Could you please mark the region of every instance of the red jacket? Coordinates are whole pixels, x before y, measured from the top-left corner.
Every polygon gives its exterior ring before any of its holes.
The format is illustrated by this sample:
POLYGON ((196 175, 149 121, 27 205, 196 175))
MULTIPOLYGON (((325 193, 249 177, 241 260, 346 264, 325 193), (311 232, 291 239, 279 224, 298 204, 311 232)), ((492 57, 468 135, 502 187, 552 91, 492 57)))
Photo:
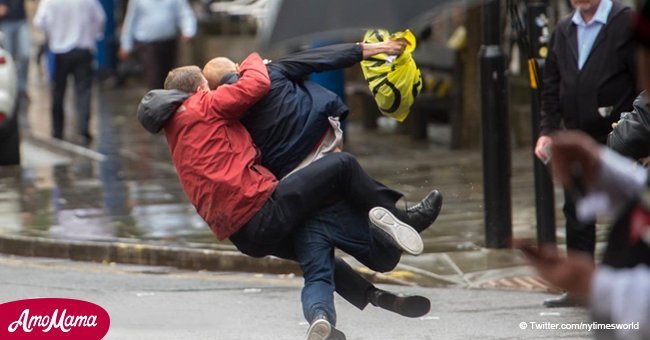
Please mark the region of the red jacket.
POLYGON ((241 79, 235 84, 219 86, 216 90, 208 92, 199 91, 186 99, 164 128, 173 161, 187 196, 218 239, 223 240, 237 231, 259 211, 277 186, 277 180, 268 170, 260 165, 260 156, 248 132, 239 121, 240 117, 254 104, 269 92, 270 82, 266 67, 258 54, 251 54, 240 66, 241 79))

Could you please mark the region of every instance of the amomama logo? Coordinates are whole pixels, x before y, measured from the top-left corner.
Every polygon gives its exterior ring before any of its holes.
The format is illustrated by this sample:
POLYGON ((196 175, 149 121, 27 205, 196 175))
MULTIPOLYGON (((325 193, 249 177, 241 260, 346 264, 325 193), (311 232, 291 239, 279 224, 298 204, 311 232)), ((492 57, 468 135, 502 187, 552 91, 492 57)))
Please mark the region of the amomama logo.
POLYGON ((89 340, 102 339, 108 331, 110 324, 110 318, 106 310, 95 304, 81 300, 58 298, 36 298, 9 302, 0 305, 0 339, 48 339, 80 339, 89 340))

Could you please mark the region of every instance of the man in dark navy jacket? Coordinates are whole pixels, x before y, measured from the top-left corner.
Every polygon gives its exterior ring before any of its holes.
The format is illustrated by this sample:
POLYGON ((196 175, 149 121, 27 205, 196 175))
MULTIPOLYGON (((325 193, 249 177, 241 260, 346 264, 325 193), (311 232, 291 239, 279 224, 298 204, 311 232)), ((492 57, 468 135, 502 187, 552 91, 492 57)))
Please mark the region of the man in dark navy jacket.
MULTIPOLYGON (((562 128, 582 130, 601 143, 605 143, 612 123, 617 121, 621 112, 631 110, 633 102, 638 93, 636 85, 635 52, 631 34, 631 9, 613 0, 571 0, 575 11, 559 23, 552 37, 543 75, 541 132, 535 148, 536 156, 546 162, 550 160, 549 150, 552 142, 550 134, 562 128)), ((563 210, 566 218, 566 243, 568 249, 583 252, 593 257, 595 249, 595 221, 591 223, 583 223, 577 219, 574 198, 565 191, 565 202, 563 210)), ((545 305, 551 307, 569 305, 573 303, 564 295, 558 300, 546 300, 545 305)))
MULTIPOLYGON (((403 51, 404 43, 395 40, 374 44, 339 44, 297 52, 267 64, 271 85, 269 93, 250 109, 241 120, 261 152, 262 163, 278 177, 282 178, 327 153, 334 152, 342 147, 342 132, 339 127, 339 119, 344 119, 348 112, 348 108, 337 95, 317 84, 306 79, 309 74, 348 67, 379 53, 399 54, 403 51)), ((351 209, 349 203, 337 203, 325 209, 311 219, 300 229, 276 252, 277 256, 297 259, 305 275, 305 287, 302 293, 303 311, 307 320, 313 325, 316 318, 325 317, 334 324, 336 316, 332 296, 334 288, 342 297, 362 310, 369 303, 411 318, 421 316, 429 312, 430 302, 425 297, 396 295, 379 289, 358 274, 342 259, 333 255, 334 247, 338 248, 353 256, 371 269, 382 272, 392 270, 399 261, 401 254, 380 232, 366 228, 367 218, 351 209)), ((207 63, 203 70, 212 90, 224 83, 236 82, 238 78, 238 65, 226 58, 216 58, 207 63)), ((438 191, 433 191, 421 204, 432 206, 439 211, 442 203, 442 198, 438 191)))
MULTIPOLYGON (((332 125, 329 118, 344 119, 348 112, 348 108, 337 95, 314 82, 305 79, 312 73, 349 67, 374 54, 390 51, 394 54, 401 53, 404 47, 403 43, 389 42, 385 45, 375 44, 339 44, 297 52, 267 64, 271 85, 270 93, 259 101, 241 120, 253 138, 254 142, 260 149, 265 166, 273 171, 278 178, 282 178, 295 169, 321 141, 332 125)), ((206 64, 203 71, 212 89, 216 88, 220 83, 236 81, 238 77, 238 65, 226 58, 215 58, 206 64)))

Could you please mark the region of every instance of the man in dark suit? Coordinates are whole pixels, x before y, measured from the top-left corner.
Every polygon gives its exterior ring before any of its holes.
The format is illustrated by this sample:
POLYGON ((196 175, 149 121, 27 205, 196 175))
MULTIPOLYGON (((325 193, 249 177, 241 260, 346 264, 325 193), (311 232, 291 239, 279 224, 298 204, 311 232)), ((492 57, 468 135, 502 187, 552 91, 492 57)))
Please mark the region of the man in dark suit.
MULTIPOLYGON (((563 126, 568 129, 582 130, 601 143, 605 142, 613 122, 617 121, 621 112, 631 110, 633 101, 637 94, 634 45, 631 35, 631 9, 617 2, 610 0, 571 0, 574 11, 571 15, 560 21, 552 37, 543 75, 541 132, 535 148, 535 154, 544 162, 551 160, 549 151, 552 141, 549 135, 563 126)), ((566 218, 566 241, 568 249, 584 252, 594 257, 595 248, 595 221, 591 223, 582 223, 576 217, 576 209, 574 199, 565 191, 565 202, 563 210, 566 218)), ((567 306, 574 303, 564 294, 558 299, 544 301, 547 307, 567 306)))
MULTIPOLYGON (((574 297, 583 299, 589 306, 593 320, 600 323, 625 323, 638 322, 636 329, 624 330, 597 330, 593 332, 596 339, 615 339, 650 338, 650 328, 646 321, 650 312, 650 266, 650 229, 648 221, 650 217, 650 184, 647 170, 600 146, 587 136, 578 132, 565 132, 553 135, 552 153, 554 157, 552 164, 554 178, 567 185, 572 185, 571 170, 578 164, 583 170, 582 182, 586 195, 580 203, 587 206, 587 212, 610 216, 615 223, 610 233, 602 264, 595 267, 592 258, 576 256, 562 259, 555 249, 545 247, 538 251, 525 245, 521 245, 530 263, 544 279, 571 292, 574 297), (609 200, 605 207, 588 203, 589 196, 598 195, 609 200)), ((638 43, 638 65, 640 84, 645 91, 650 91, 650 2, 646 2, 639 12, 634 25, 635 39, 638 43)), ((642 138, 625 141, 625 149, 641 150, 647 142, 642 138)), ((647 103, 646 98, 640 98, 635 105, 638 109, 647 103)), ((649 132, 633 131, 638 136, 649 132)))

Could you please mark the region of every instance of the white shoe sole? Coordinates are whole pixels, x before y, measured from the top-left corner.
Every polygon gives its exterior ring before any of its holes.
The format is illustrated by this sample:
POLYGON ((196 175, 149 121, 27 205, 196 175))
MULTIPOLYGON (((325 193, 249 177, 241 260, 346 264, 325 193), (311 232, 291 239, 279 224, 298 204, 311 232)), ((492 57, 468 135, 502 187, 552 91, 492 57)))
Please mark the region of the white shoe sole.
POLYGON ((390 211, 382 207, 375 207, 370 210, 369 215, 370 221, 376 226, 388 234, 404 252, 414 255, 420 255, 423 251, 423 242, 418 232, 410 226, 396 218, 390 211))
POLYGON ((331 324, 326 320, 322 319, 318 319, 311 324, 308 330, 305 340, 326 340, 329 336, 331 332, 331 324))

